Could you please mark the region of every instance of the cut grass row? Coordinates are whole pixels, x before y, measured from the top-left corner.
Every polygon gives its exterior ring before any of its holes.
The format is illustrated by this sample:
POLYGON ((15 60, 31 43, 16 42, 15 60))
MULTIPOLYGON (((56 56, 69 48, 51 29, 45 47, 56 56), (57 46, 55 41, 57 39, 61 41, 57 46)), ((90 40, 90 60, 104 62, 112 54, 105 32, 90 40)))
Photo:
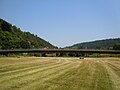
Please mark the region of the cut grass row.
POLYGON ((81 59, 81 60, 77 58, 39 58, 31 57, 29 58, 25 57, 21 58, 0 58, 0 68, 0 90, 46 90, 119 90, 120 88, 120 82, 119 84, 120 76, 120 71, 119 73, 120 67, 120 59, 118 58, 106 58, 102 59, 102 58, 99 59, 95 58, 81 59), (118 81, 115 80, 117 79, 118 81))

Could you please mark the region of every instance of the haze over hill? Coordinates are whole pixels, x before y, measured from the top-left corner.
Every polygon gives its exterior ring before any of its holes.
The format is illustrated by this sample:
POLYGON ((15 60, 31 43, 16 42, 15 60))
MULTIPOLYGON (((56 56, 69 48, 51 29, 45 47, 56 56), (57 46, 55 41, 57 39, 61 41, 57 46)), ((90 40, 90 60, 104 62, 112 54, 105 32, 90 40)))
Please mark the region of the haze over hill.
POLYGON ((21 29, 16 27, 14 24, 14 26, 11 24, 2 19, 0 19, 0 49, 28 49, 32 48, 32 49, 36 48, 34 49, 39 48, 55 48, 55 46, 54 46, 48 42, 41 38, 36 35, 32 34, 29 32, 25 32, 21 31, 21 29))
POLYGON ((78 43, 71 46, 66 47, 66 48, 77 49, 113 49, 115 45, 118 45, 120 49, 120 38, 115 38, 113 39, 109 39, 99 40, 88 42, 78 43))

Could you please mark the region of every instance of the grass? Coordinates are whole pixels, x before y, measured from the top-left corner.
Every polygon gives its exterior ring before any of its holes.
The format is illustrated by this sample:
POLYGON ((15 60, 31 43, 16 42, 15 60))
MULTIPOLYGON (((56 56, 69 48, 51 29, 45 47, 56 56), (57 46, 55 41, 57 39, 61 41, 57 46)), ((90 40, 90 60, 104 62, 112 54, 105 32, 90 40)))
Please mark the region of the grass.
POLYGON ((120 58, 88 58, 82 59, 76 58, 72 58, 52 57, 22 57, 18 58, 12 57, 3 57, 5 58, 0 58, 0 90, 120 90, 120 58))

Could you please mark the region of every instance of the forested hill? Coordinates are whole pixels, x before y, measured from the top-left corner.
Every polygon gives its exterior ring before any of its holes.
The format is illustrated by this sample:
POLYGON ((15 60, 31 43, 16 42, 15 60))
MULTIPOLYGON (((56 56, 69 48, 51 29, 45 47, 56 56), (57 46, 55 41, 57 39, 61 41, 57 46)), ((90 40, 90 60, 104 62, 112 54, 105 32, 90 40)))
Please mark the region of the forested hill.
POLYGON ((14 24, 14 26, 11 24, 2 19, 0 19, 0 49, 29 49, 44 48, 55 48, 53 45, 37 36, 37 35, 32 34, 29 32, 25 32, 21 31, 21 29, 16 27, 14 24))
POLYGON ((110 39, 100 40, 89 42, 87 42, 75 44, 72 46, 67 47, 65 48, 79 49, 115 49, 115 50, 119 49, 120 51, 120 38, 113 38, 115 39, 110 39))

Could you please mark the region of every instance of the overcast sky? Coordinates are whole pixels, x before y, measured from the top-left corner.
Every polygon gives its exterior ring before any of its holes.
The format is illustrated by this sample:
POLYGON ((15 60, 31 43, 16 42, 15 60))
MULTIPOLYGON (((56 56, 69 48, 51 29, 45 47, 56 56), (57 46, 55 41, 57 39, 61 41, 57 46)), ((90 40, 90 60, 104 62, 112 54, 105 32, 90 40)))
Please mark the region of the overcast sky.
POLYGON ((39 36, 40 37, 51 43, 56 46, 61 47, 72 45, 76 43, 103 39, 120 37, 120 0, 0 0, 0 18, 1 18, 20 28, 21 28, 22 31, 27 31, 39 36))

